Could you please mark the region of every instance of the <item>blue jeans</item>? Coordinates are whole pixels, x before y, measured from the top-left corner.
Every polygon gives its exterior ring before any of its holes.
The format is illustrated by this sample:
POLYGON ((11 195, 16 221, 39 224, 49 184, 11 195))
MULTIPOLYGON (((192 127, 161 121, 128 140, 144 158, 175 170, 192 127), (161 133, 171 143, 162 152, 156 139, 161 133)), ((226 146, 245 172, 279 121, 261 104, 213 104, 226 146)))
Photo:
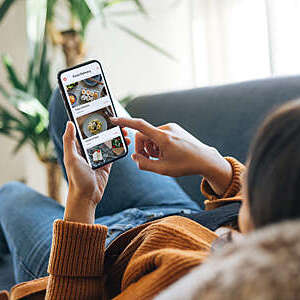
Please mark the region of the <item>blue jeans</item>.
MULTIPOLYGON (((129 158, 133 150, 132 144, 129 148, 129 156, 114 163, 108 183, 102 200, 96 209, 96 223, 105 225, 109 228, 106 246, 110 244, 117 236, 129 229, 146 222, 153 217, 163 216, 180 212, 191 213, 199 212, 201 209, 189 197, 172 178, 138 170, 135 163, 129 158)), ((55 219, 63 219, 64 207, 52 199, 42 195, 21 183, 13 182, 4 185, 0 190, 0 255, 8 251, 12 254, 15 278, 17 283, 34 279, 47 275, 47 270, 52 238, 52 225, 55 219)), ((50 133, 53 139, 59 160, 64 171, 62 137, 67 120, 67 116, 60 95, 57 90, 53 94, 50 106, 50 133)))

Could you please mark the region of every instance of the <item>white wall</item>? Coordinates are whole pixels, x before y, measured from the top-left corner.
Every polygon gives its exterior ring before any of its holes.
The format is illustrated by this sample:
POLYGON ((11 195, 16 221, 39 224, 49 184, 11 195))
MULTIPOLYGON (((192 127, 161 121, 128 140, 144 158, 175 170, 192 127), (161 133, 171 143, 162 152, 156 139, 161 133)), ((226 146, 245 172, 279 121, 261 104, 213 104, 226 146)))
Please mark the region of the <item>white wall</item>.
MULTIPOLYGON (((115 28, 109 27, 105 29, 99 20, 92 21, 88 29, 87 38, 87 59, 95 58, 100 60, 103 64, 107 79, 112 93, 116 99, 132 94, 136 96, 142 94, 156 93, 164 91, 190 88, 194 86, 191 33, 191 0, 182 0, 180 4, 172 9, 168 9, 168 5, 174 1, 164 0, 164 2, 153 0, 151 2, 145 1, 152 15, 148 20, 143 17, 124 17, 118 21, 141 34, 146 38, 161 46, 178 58, 178 62, 171 61, 131 38, 126 34, 115 28)), ((11 141, 0 136, 0 171, 0 185, 8 181, 26 177, 28 184, 42 192, 45 192, 45 176, 43 169, 30 151, 26 150, 14 157, 10 153, 12 145, 11 141)), ((27 48, 25 32, 25 1, 18 1, 0 26, 0 34, 1 40, 0 53, 9 52, 21 73, 26 71, 26 56, 27 48)), ((63 66, 63 58, 60 50, 56 49, 53 53, 52 62, 52 78, 55 85, 56 74, 63 66)), ((1 65, 0 84, 6 83, 2 66, 1 65)), ((1 104, 4 100, 0 98, 1 104)))
POLYGON ((196 85, 203 86, 203 85, 220 84, 266 77, 270 75, 269 47, 268 40, 268 31, 266 17, 266 8, 265 1, 259 0, 193 0, 195 13, 193 18, 194 28, 194 46, 199 55, 195 55, 196 81, 196 85))
MULTIPOLYGON (((0 54, 9 53, 13 59, 16 66, 20 73, 24 73, 26 69, 27 54, 26 39, 26 35, 24 1, 18 1, 10 11, 0 26, 0 37, 1 41, 0 46, 0 54)), ((12 154, 15 143, 9 139, 0 135, 0 185, 11 180, 19 180, 25 178, 26 174, 25 160, 28 154, 27 151, 23 151, 16 155, 12 154)), ((8 88, 6 74, 1 62, 0 67, 0 84, 8 88)), ((3 106, 4 101, 1 95, 0 102, 3 106)))
MULTIPOLYGON (((176 63, 158 53, 114 27, 109 25, 104 27, 101 20, 97 19, 92 21, 88 29, 86 46, 87 50, 87 59, 96 58, 102 62, 111 91, 118 99, 129 94, 138 95, 148 93, 154 93, 171 90, 177 90, 193 86, 194 79, 191 70, 193 64, 192 61, 191 25, 190 18, 190 0, 182 0, 179 5, 167 10, 168 4, 162 5, 160 1, 152 0, 152 5, 150 8, 151 15, 148 19, 142 16, 128 16, 120 18, 117 21, 135 31, 151 41, 162 47, 174 55, 178 60, 176 63), (162 13, 154 9, 156 4, 156 8, 164 5, 165 9, 162 13)), ((58 50, 56 54, 58 58, 53 70, 55 74, 61 67, 61 54, 58 50)), ((168 3, 175 2, 164 0, 168 3)))

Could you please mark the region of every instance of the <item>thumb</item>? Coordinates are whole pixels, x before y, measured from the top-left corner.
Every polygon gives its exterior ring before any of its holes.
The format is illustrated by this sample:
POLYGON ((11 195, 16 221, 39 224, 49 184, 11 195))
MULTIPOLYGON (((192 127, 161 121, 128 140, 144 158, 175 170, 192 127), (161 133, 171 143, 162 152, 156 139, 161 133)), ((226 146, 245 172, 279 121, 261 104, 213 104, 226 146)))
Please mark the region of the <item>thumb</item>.
POLYGON ((65 159, 72 159, 76 154, 76 141, 75 128, 73 123, 69 121, 68 120, 66 127, 65 132, 63 136, 64 154, 65 159))
POLYGON ((164 175, 165 171, 164 164, 163 162, 159 160, 155 160, 147 158, 141 154, 137 153, 133 153, 131 157, 137 164, 139 168, 139 169, 156 173, 164 175))

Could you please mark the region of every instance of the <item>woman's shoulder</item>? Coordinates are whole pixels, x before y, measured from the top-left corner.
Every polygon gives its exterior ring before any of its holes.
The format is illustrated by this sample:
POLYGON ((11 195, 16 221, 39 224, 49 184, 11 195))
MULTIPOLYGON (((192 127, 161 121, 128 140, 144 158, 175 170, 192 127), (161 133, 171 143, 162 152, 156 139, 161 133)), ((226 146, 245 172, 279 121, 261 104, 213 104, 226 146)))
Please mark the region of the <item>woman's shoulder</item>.
POLYGON ((157 299, 181 299, 181 288, 187 284, 189 285, 189 290, 185 297, 186 300, 198 298, 201 299, 232 299, 232 295, 239 295, 234 299, 251 299, 257 297, 264 299, 297 299, 291 296, 300 294, 300 287, 298 279, 300 275, 300 221, 291 221, 272 225, 251 234, 245 239, 235 241, 221 250, 216 252, 208 258, 205 264, 196 268, 190 273, 172 286, 163 294, 157 299))

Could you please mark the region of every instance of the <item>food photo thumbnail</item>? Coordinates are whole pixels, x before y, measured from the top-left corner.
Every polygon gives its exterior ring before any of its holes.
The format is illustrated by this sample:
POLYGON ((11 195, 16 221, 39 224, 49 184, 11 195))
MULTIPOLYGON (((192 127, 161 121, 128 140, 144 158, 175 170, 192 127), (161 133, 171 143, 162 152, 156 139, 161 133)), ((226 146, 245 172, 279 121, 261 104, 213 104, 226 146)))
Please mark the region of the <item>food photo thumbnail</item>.
POLYGON ((77 120, 82 137, 85 139, 110 129, 116 126, 110 121, 110 117, 114 116, 113 108, 110 105, 103 108, 93 112, 89 113, 78 118, 77 119, 77 120))
POLYGON ((105 163, 109 162, 124 154, 125 150, 121 137, 117 137, 110 140, 99 145, 93 147, 87 150, 90 162, 91 162, 92 166, 92 167, 96 168, 100 166, 105 163))
POLYGON ((73 108, 83 104, 85 104, 107 96, 107 93, 103 79, 101 74, 99 74, 92 77, 67 85, 67 91, 69 96, 69 100, 73 108))

